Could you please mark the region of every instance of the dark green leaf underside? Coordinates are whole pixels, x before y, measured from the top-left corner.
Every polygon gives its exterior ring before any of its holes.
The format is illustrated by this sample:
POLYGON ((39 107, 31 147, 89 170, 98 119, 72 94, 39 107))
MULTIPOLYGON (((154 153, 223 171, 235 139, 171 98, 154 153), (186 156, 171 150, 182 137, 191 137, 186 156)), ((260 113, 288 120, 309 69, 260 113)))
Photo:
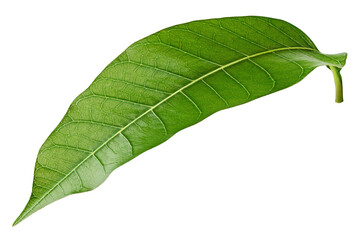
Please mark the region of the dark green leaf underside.
POLYGON ((145 151, 165 141, 177 132, 200 121, 217 111, 242 104, 288 87, 298 82, 318 66, 326 65, 340 70, 345 64, 346 54, 328 55, 320 53, 310 39, 301 31, 292 25, 280 20, 261 17, 235 17, 197 21, 170 27, 147 37, 133 44, 110 64, 105 69, 87 89, 74 100, 64 118, 44 143, 39 152, 35 168, 33 188, 29 202, 14 224, 18 223, 36 211, 52 202, 70 194, 87 191, 95 188, 101 184, 113 170, 145 151))

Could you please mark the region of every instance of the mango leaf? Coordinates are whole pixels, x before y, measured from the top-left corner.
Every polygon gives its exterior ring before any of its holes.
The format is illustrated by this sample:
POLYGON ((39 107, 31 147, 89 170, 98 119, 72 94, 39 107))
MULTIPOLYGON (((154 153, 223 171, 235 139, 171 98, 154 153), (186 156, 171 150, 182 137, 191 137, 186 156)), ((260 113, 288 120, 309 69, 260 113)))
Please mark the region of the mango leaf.
POLYGON ((337 89, 336 102, 342 102, 342 87, 340 70, 345 64, 347 53, 333 55, 321 54, 309 37, 296 27, 282 20, 260 17, 231 17, 196 21, 167 28, 149 36, 133 44, 106 67, 89 87, 74 100, 64 117, 42 146, 38 154, 36 163, 31 197, 23 211, 13 224, 15 225, 33 213, 54 201, 71 194, 92 190, 101 184, 113 170, 147 150, 160 144, 179 131, 199 122, 217 111, 242 104, 293 85, 301 80, 318 66, 327 65, 333 72, 337 89))

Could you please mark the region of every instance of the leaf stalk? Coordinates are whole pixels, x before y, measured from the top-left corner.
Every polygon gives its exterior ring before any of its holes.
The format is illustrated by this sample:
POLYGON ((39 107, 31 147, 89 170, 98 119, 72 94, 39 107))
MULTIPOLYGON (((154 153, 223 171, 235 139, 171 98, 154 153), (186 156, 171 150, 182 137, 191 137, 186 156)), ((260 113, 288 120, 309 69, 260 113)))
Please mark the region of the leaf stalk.
POLYGON ((343 102, 343 91, 342 78, 340 72, 341 68, 340 68, 333 66, 329 66, 331 71, 332 71, 334 78, 336 90, 336 93, 335 102, 339 103, 343 102))

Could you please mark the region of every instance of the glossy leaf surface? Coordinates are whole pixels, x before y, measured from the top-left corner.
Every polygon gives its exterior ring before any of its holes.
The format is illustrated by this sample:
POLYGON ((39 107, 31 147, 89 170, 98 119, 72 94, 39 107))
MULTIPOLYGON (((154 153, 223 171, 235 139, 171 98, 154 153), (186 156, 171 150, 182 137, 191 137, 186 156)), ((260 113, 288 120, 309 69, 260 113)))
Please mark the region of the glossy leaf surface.
POLYGON ((217 111, 242 104, 288 87, 298 82, 318 66, 327 65, 339 76, 339 71, 345 64, 346 54, 328 55, 320 53, 312 41, 304 33, 294 26, 281 20, 259 17, 235 17, 197 21, 170 27, 147 37, 133 44, 105 68, 90 86, 74 100, 64 118, 51 134, 40 149, 35 166, 33 189, 29 202, 14 224, 18 223, 33 213, 54 201, 71 194, 92 190, 101 184, 113 170, 145 151, 160 144, 182 129, 197 123, 217 111))

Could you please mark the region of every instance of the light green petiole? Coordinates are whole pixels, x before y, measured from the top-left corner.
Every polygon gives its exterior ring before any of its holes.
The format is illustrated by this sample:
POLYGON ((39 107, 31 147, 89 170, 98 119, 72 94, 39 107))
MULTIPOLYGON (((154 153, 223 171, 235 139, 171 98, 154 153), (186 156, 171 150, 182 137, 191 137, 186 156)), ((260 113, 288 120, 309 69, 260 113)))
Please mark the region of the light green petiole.
POLYGON ((343 91, 342 78, 340 72, 341 68, 338 68, 334 66, 329 66, 333 74, 335 83, 336 91, 336 96, 335 100, 338 104, 339 103, 343 102, 343 91))

